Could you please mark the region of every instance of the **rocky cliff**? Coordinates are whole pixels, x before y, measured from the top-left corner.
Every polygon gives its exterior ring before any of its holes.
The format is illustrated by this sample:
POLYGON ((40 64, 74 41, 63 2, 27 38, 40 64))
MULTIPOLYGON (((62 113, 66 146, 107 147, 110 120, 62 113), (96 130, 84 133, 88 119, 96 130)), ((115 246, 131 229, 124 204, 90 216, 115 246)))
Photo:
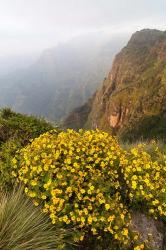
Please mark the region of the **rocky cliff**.
MULTIPOLYGON (((102 87, 97 91, 92 100, 90 100, 86 114, 87 118, 83 123, 78 126, 103 129, 107 131, 112 131, 119 134, 124 138, 131 140, 137 139, 141 137, 146 138, 166 138, 166 32, 156 30, 144 29, 133 34, 129 42, 115 58, 112 68, 108 76, 104 81, 102 87)), ((83 113, 79 107, 79 114, 75 109, 75 118, 77 115, 77 122, 79 119, 79 115, 83 113)), ((73 119, 73 124, 75 124, 73 119)))

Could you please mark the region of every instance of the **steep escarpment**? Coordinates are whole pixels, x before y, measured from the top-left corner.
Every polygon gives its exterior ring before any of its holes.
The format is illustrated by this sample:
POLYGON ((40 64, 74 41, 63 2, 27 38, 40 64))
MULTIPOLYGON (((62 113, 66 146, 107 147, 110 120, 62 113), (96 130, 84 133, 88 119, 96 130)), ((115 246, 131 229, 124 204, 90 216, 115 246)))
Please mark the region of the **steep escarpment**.
POLYGON ((130 140, 137 139, 141 137, 146 138, 162 138, 166 137, 166 32, 155 30, 146 29, 135 33, 132 36, 126 47, 116 56, 111 70, 108 76, 104 81, 101 89, 97 91, 91 103, 91 108, 87 120, 81 125, 93 128, 98 128, 117 133, 123 137, 130 140))

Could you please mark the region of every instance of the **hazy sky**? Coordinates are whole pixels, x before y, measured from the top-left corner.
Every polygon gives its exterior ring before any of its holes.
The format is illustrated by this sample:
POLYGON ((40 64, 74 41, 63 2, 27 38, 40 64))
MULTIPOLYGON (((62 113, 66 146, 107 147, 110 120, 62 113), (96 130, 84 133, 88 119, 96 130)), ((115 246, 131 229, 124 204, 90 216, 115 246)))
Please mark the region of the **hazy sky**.
POLYGON ((84 33, 97 31, 116 32, 132 32, 144 28, 154 28, 166 30, 166 0, 0 0, 0 56, 30 52, 43 49, 50 47, 55 46, 57 42, 64 41, 74 36, 84 33))

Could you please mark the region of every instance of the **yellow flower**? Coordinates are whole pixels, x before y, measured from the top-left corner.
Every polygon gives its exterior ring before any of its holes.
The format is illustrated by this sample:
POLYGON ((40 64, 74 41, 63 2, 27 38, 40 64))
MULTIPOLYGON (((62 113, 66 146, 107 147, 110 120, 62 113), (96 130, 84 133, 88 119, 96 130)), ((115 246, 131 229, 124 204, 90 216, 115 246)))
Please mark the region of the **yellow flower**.
POLYGON ((13 171, 12 170, 12 175, 13 177, 17 177, 17 174, 13 171))
POLYGON ((47 171, 48 171, 49 168, 48 165, 44 165, 44 170, 47 171))
POLYGON ((136 181, 132 181, 132 188, 135 189, 136 189, 137 185, 137 182, 136 181))
POLYGON ((85 218, 83 217, 82 216, 80 220, 82 221, 80 222, 85 222, 85 218))
POLYGON ((72 188, 71 187, 67 187, 66 192, 67 193, 71 193, 72 192, 72 188))
POLYGON ((94 236, 95 235, 97 234, 97 230, 94 228, 91 229, 91 230, 94 236))
POLYGON ((134 238, 134 240, 138 240, 139 236, 137 235, 135 235, 134 238))
POLYGON ((92 224, 92 217, 90 215, 88 218, 88 224, 92 224))
POLYGON ((42 195, 41 198, 41 199, 45 200, 47 198, 46 195, 42 195))
POLYGON ((30 197, 34 198, 36 196, 35 192, 29 192, 28 196, 29 194, 29 198, 30 197))
POLYGON ((92 186, 94 185, 90 186, 90 190, 93 191, 94 190, 94 186, 92 186))
POLYGON ((122 234, 125 236, 129 235, 128 234, 128 229, 126 228, 124 228, 122 234))
POLYGON ((109 204, 105 204, 106 211, 107 210, 111 209, 110 208, 110 205, 109 204))
POLYGON ((135 249, 133 250, 140 250, 144 249, 144 244, 142 244, 133 248, 135 249))
POLYGON ((109 216, 108 221, 108 222, 112 222, 114 220, 115 216, 116 215, 111 215, 113 216, 109 216))
POLYGON ((63 218, 63 221, 66 222, 68 221, 68 216, 66 214, 63 218))
POLYGON ((37 185, 37 181, 33 180, 32 179, 31 184, 32 186, 36 186, 37 185))
POLYGON ((35 206, 38 206, 40 204, 36 201, 33 202, 35 206))
POLYGON ((84 237, 84 235, 81 235, 80 237, 80 241, 83 241, 84 237))
POLYGON ((83 194, 85 193, 85 189, 81 189, 80 191, 82 195, 83 194))
POLYGON ((13 158, 12 163, 15 165, 17 162, 16 158, 13 158))

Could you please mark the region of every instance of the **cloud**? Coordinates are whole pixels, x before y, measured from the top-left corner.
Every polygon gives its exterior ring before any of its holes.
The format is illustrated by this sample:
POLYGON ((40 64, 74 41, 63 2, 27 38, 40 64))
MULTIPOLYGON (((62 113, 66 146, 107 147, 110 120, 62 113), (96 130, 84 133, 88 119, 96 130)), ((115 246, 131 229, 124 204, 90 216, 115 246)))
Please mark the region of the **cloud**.
MULTIPOLYGON (((45 49, 45 47, 54 46, 58 41, 63 41, 79 34, 101 30, 113 32, 119 32, 123 31, 130 32, 146 27, 153 28, 165 29, 166 17, 165 13, 166 9, 166 0, 93 0, 0 0, 0 52, 7 52, 7 46, 9 43, 9 47, 14 41, 13 52, 25 50, 45 49)), ((10 53, 12 52, 12 48, 10 46, 10 53)))

